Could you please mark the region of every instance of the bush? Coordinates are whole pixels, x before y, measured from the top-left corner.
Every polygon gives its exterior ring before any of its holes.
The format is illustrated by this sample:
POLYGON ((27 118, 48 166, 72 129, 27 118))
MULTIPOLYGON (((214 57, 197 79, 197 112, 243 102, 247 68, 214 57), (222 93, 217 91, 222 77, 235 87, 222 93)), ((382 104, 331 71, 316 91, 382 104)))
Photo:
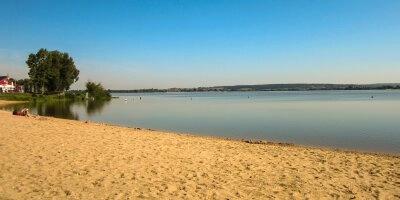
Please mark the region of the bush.
POLYGON ((111 99, 111 95, 109 91, 105 90, 101 84, 102 83, 98 83, 90 82, 90 81, 86 83, 86 87, 89 98, 96 100, 109 100, 111 99))

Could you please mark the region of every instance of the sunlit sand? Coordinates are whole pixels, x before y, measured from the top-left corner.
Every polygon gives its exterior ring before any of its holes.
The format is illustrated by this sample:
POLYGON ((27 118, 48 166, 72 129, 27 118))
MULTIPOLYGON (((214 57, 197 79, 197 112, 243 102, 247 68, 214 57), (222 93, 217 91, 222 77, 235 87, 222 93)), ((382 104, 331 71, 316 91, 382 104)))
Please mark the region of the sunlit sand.
POLYGON ((124 127, 89 122, 66 120, 40 116, 30 117, 13 116, 10 112, 0 111, 0 199, 140 199, 261 199, 276 198, 280 199, 305 198, 317 199, 324 198, 332 199, 336 198, 347 199, 355 198, 364 199, 400 199, 400 156, 370 153, 349 152, 338 150, 269 143, 257 144, 240 141, 208 137, 203 137, 124 127))

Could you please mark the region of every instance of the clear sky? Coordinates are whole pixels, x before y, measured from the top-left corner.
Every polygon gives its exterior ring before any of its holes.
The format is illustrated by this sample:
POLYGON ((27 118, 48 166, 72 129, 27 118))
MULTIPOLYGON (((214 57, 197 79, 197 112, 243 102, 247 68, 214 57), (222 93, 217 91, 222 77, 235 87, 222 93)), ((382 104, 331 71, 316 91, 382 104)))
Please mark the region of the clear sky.
POLYGON ((3 0, 0 5, 0 75, 9 75, 17 79, 27 78, 28 66, 24 63, 30 53, 35 53, 41 48, 69 53, 80 72, 80 80, 71 87, 74 89, 83 89, 85 82, 89 80, 102 83, 106 88, 115 89, 190 87, 249 84, 290 83, 367 83, 400 82, 400 0, 394 0, 237 0, 100 0, 3 0))

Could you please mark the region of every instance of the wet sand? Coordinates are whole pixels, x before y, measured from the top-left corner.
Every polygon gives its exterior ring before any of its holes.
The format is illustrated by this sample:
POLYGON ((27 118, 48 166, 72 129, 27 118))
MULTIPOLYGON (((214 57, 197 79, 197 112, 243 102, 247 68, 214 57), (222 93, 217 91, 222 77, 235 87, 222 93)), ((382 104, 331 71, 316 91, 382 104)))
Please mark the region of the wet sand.
MULTIPOLYGON (((30 118, 18 116, 13 116, 10 112, 0 111, 0 199, 162 199, 307 199, 349 199, 353 198, 364 199, 400 199, 400 155, 391 155, 355 152, 294 145, 277 144, 265 142, 260 144, 235 140, 171 133, 88 122, 59 119, 39 116, 30 118)), ((0 100, 0 104, 8 103, 0 100)))

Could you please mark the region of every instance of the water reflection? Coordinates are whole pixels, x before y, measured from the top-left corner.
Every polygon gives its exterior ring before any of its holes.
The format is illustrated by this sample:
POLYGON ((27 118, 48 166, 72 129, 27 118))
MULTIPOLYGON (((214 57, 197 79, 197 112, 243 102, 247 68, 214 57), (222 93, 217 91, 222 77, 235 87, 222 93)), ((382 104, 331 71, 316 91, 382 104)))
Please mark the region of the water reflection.
POLYGON ((50 103, 46 102, 41 102, 33 103, 35 104, 31 106, 35 108, 37 114, 41 116, 53 116, 59 118, 61 118, 79 120, 79 118, 78 114, 73 112, 71 108, 72 108, 72 105, 76 102, 68 101, 57 101, 59 102, 54 102, 50 103))
POLYGON ((9 105, 0 107, 3 110, 7 110, 11 112, 14 110, 19 109, 26 107, 30 109, 30 113, 34 115, 45 116, 50 116, 58 118, 70 119, 75 120, 80 120, 80 116, 83 115, 83 117, 90 116, 102 113, 105 106, 111 102, 109 101, 50 101, 46 102, 34 102, 19 104, 9 105), (81 113, 82 109, 86 111, 86 113, 81 113))
POLYGON ((86 112, 88 116, 92 116, 93 115, 102 113, 104 106, 108 105, 110 102, 111 101, 98 100, 96 101, 88 101, 87 104, 86 108, 86 112))

